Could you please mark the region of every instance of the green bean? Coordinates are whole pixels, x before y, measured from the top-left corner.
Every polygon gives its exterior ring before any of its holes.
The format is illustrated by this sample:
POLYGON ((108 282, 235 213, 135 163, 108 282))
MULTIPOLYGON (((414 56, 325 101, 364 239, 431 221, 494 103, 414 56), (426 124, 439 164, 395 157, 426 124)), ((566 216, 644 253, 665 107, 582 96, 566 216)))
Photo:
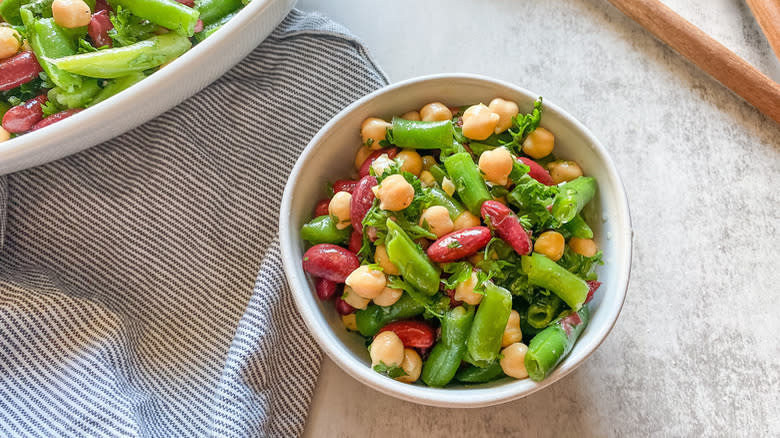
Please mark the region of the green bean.
POLYGON ((79 88, 82 84, 82 77, 65 71, 52 64, 51 59, 65 57, 76 53, 76 46, 74 40, 67 35, 63 28, 57 25, 51 18, 35 19, 31 11, 23 9, 20 13, 26 27, 28 40, 39 62, 51 81, 56 85, 66 91, 71 92, 79 88))
POLYGON ((69 92, 58 87, 56 87, 48 91, 47 96, 49 100, 67 108, 84 108, 101 90, 97 79, 88 78, 83 81, 81 86, 73 91, 69 92))
POLYGON ((523 271, 528 277, 528 282, 533 285, 545 288, 553 292, 571 308, 577 310, 582 306, 588 294, 589 288, 586 282, 545 256, 537 253, 534 253, 529 256, 522 256, 521 261, 521 267, 523 271))
POLYGON ((356 322, 357 328, 361 335, 366 336, 374 336, 382 327, 391 322, 411 318, 422 314, 425 310, 424 306, 414 299, 408 293, 404 293, 398 301, 392 305, 387 307, 382 307, 372 303, 368 305, 366 309, 356 311, 356 322))
POLYGON ((492 198, 488 190, 477 166, 473 161, 470 154, 466 152, 462 152, 450 156, 444 162, 445 167, 449 175, 455 186, 461 200, 470 211, 476 216, 480 216, 480 210, 482 203, 492 198))
POLYGON ((577 312, 571 312, 560 319, 538 334, 530 341, 524 362, 531 379, 535 381, 542 381, 562 360, 570 351, 587 324, 590 318, 588 307, 584 306, 577 312))
POLYGON ((166 63, 176 58, 188 50, 191 46, 190 40, 184 36, 171 33, 154 36, 143 41, 127 46, 80 54, 57 59, 46 59, 61 69, 73 73, 95 78, 117 78, 134 72, 146 70, 166 63))
POLYGON ((195 9, 200 13, 199 17, 205 25, 208 25, 219 21, 227 15, 241 8, 242 4, 241 0, 197 0, 196 2, 195 9))
POLYGON ((392 120, 392 126, 388 136, 389 141, 393 144, 402 148, 425 149, 445 149, 451 147, 453 143, 453 131, 452 124, 450 120, 432 122, 407 120, 395 116, 392 120))
POLYGON ((574 237, 585 239, 593 239, 593 231, 582 217, 581 215, 577 214, 573 219, 561 226, 561 230, 566 238, 573 236, 574 237))
POLYGON ((302 226, 300 234, 302 239, 312 244, 328 243, 333 244, 339 244, 347 242, 349 240, 352 228, 348 227, 340 230, 336 227, 336 222, 332 216, 327 215, 323 215, 313 219, 308 223, 302 226))
POLYGON ((429 357, 423 366, 421 378, 428 386, 437 387, 443 387, 453 379, 457 372, 466 349, 466 340, 469 335, 475 312, 473 306, 459 306, 448 311, 442 319, 441 332, 441 339, 433 348, 429 357))
POLYGON ((465 209, 462 204, 450 196, 440 188, 436 187, 432 187, 424 190, 430 196, 432 204, 445 207, 448 211, 450 218, 454 220, 465 211, 465 209))
POLYGON ((483 368, 471 365, 464 367, 458 371, 455 377, 458 381, 466 383, 485 383, 496 379, 504 375, 500 362, 496 360, 486 367, 483 368))
POLYGON ((533 327, 538 329, 542 329, 548 326, 557 315, 562 305, 562 300, 555 295, 551 294, 546 296, 542 295, 530 304, 527 311, 527 323, 533 327))
POLYGON ((20 13, 22 7, 30 2, 30 0, 3 0, 0 4, 0 16, 7 22, 13 25, 18 26, 23 24, 23 20, 20 13))
POLYGON ((210 24, 206 25, 202 31, 194 35, 194 39, 198 42, 201 42, 221 28, 225 24, 229 21, 236 16, 239 11, 236 11, 229 14, 210 24))
POLYGON ((447 175, 446 171, 443 169, 441 165, 437 164, 433 165, 429 170, 430 171, 437 183, 441 185, 443 180, 447 175))
POLYGON ((501 341, 512 307, 512 297, 509 291, 490 282, 485 282, 485 295, 481 300, 475 316, 473 325, 467 341, 468 356, 472 364, 482 367, 486 367, 493 361, 497 359, 501 346, 501 341))
POLYGON ((431 261, 418 245, 413 242, 406 233, 394 220, 386 220, 387 234, 385 241, 385 247, 389 259, 399 270, 404 281, 419 291, 427 295, 433 295, 439 290, 440 276, 439 269, 431 261))
POLYGON ((109 82, 94 98, 88 106, 93 106, 119 93, 145 78, 144 72, 133 72, 131 74, 117 78, 109 82))
POLYGON ((560 191, 555 197, 551 211, 553 217, 557 219, 562 224, 569 222, 577 215, 594 196, 597 186, 594 178, 584 177, 579 177, 560 186, 560 191))
POLYGON ((116 9, 117 5, 128 10, 133 14, 148 21, 171 30, 177 34, 189 37, 193 35, 195 26, 199 17, 199 12, 174 0, 111 0, 109 3, 116 9))

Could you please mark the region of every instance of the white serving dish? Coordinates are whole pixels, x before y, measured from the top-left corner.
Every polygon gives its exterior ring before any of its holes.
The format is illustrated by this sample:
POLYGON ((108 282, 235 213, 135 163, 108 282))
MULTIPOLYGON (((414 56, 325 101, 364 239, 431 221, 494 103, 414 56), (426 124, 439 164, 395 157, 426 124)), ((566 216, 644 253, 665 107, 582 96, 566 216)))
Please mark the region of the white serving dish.
POLYGON ((313 281, 302 271, 301 262, 305 246, 299 236, 300 226, 310 219, 316 201, 324 197, 326 182, 343 178, 353 172, 353 157, 359 145, 359 126, 366 117, 377 116, 386 118, 418 108, 431 101, 442 101, 450 106, 490 101, 494 96, 517 101, 523 110, 530 110, 537 95, 514 85, 486 77, 464 74, 441 74, 412 79, 391 85, 366 96, 344 109, 324 126, 311 141, 299 158, 288 180, 281 205, 280 222, 280 241, 283 265, 298 308, 311 333, 328 356, 351 376, 379 391, 405 400, 428 405, 447 407, 481 407, 505 402, 528 395, 553 383, 571 372, 598 348, 613 327, 623 304, 628 284, 632 249, 632 233, 627 199, 618 171, 602 145, 582 124, 552 103, 545 101, 542 125, 556 134, 556 156, 577 161, 587 175, 595 177, 599 185, 597 196, 584 213, 594 229, 599 246, 604 252, 605 265, 599 268, 599 278, 603 285, 591 303, 592 320, 570 354, 547 379, 540 383, 506 378, 489 384, 449 387, 441 389, 403 383, 392 380, 373 371, 363 339, 359 335, 347 332, 331 303, 319 301, 313 291, 313 281))
POLYGON ((202 89, 223 74, 241 60, 272 32, 293 7, 295 0, 252 0, 231 20, 218 31, 164 68, 126 90, 95 106, 43 129, 0 143, 0 175, 13 172, 61 158, 117 136, 153 118, 178 104, 202 89))

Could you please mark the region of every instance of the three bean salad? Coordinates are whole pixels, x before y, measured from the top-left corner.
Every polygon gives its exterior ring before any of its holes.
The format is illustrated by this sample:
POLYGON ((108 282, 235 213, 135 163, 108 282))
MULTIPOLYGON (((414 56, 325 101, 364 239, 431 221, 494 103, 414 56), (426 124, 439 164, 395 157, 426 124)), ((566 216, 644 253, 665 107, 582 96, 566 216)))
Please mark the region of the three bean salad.
POLYGON ((0 141, 47 126, 103 101, 138 82, 181 55, 213 33, 236 14, 249 0, 1 0, 0 9, 0 113, 1 118, 0 141))
POLYGON ((311 245, 303 256, 303 270, 315 278, 315 292, 321 300, 332 300, 347 330, 364 336, 374 370, 398 381, 442 387, 453 381, 474 385, 503 377, 543 381, 571 350, 590 318, 587 304, 600 285, 594 270, 603 257, 581 212, 596 194, 596 180, 584 175, 578 163, 554 158, 554 134, 539 125, 542 117, 541 97, 529 114, 521 114, 517 103, 497 97, 488 103, 454 109, 437 101, 388 121, 371 117, 361 124, 362 143, 354 162, 358 177, 335 181, 329 188, 331 196, 316 203, 313 219, 302 227, 301 237, 311 245))

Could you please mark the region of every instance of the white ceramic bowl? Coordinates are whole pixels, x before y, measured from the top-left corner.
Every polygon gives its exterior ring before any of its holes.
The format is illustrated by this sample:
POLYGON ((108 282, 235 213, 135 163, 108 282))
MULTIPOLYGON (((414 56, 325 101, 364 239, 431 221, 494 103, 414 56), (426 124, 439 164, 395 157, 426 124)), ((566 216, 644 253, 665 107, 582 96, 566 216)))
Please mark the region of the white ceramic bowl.
POLYGON ((293 7, 295 0, 253 0, 218 31, 164 68, 126 90, 99 104, 46 128, 0 143, 0 175, 42 164, 71 154, 112 138, 145 122, 173 107, 211 83, 242 59, 271 33, 293 7))
POLYGON ((618 172, 603 146, 583 125, 552 103, 545 101, 542 125, 556 135, 555 153, 558 157, 576 160, 587 175, 595 177, 599 186, 596 199, 590 203, 584 214, 593 227, 599 247, 603 250, 605 264, 598 269, 599 279, 604 283, 591 303, 592 320, 569 355, 546 380, 540 383, 524 380, 504 379, 486 384, 437 388, 400 383, 372 371, 364 341, 359 335, 347 332, 331 303, 318 300, 313 292, 313 281, 302 271, 301 262, 305 246, 299 235, 300 226, 310 219, 316 201, 324 197, 326 182, 343 178, 353 172, 353 158, 359 145, 359 126, 366 117, 377 116, 386 118, 418 108, 431 101, 442 101, 449 105, 461 105, 488 101, 498 96, 518 102, 522 110, 530 110, 537 95, 514 85, 482 76, 459 74, 443 74, 412 79, 388 86, 365 97, 345 108, 320 130, 300 156, 288 180, 281 206, 280 236, 283 265, 298 308, 309 329, 321 347, 344 371, 369 386, 387 394, 416 403, 447 407, 481 407, 508 401, 525 396, 553 383, 571 372, 597 349, 615 324, 624 301, 629 279, 632 234, 627 199, 618 172))

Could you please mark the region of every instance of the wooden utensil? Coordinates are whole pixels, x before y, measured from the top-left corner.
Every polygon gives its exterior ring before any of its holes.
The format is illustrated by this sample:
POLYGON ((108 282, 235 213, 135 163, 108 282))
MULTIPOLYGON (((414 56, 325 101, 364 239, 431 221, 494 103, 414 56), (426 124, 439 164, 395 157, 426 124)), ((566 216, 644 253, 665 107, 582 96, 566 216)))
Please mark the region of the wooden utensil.
POLYGON ((780 59, 780 0, 746 0, 753 14, 766 37, 776 56, 780 59))
POLYGON ((688 59, 780 125, 780 85, 765 75, 694 25, 657 0, 609 0, 613 5, 682 55, 688 59))

